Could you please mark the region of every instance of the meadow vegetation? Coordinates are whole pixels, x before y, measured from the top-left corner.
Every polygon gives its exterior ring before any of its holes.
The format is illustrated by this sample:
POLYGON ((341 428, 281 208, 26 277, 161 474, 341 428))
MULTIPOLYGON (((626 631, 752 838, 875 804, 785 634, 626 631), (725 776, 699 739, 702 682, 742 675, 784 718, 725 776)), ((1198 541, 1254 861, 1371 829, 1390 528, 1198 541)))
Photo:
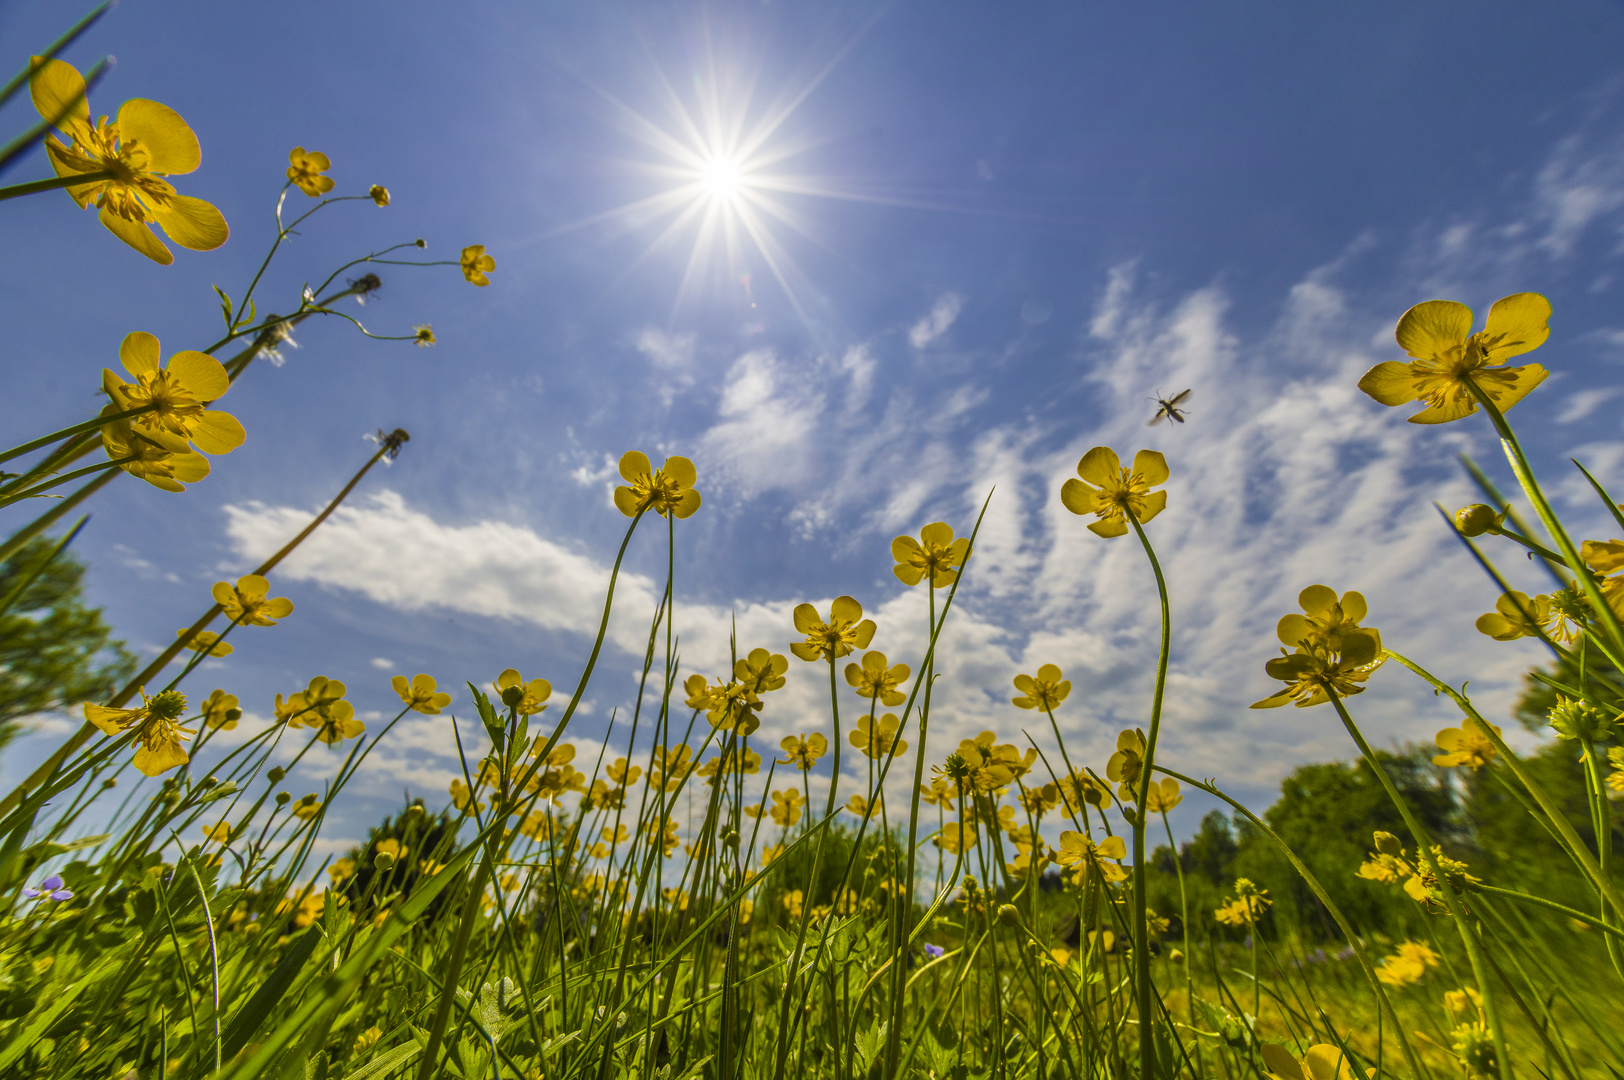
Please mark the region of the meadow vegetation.
MULTIPOLYGON (((1494 303, 1480 329, 1464 304, 1425 300, 1396 320, 1405 360, 1380 363, 1358 385, 1382 406, 1421 405, 1409 422, 1491 424, 1519 485, 1512 500, 1472 466, 1485 501, 1442 516, 1485 572, 1483 635, 1543 642, 1551 661, 1533 673, 1516 718, 1542 739, 1519 754, 1467 696, 1385 641, 1354 582, 1308 582, 1256 659, 1279 689, 1252 707, 1309 709, 1347 732, 1350 761, 1299 767, 1261 814, 1158 751, 1177 584, 1164 581, 1154 536, 1177 460, 1095 446, 1054 496, 1078 518, 1077 548, 1137 544, 1160 598, 1162 635, 1142 725, 1121 732, 1107 761, 1082 760, 1068 745, 1070 682, 1054 663, 1013 679, 1009 726, 1044 735, 946 740, 932 729, 937 644, 952 632, 956 591, 976 570, 978 521, 925 523, 889 547, 898 581, 928 594, 925 652, 895 657, 855 597, 798 606, 780 641, 737 641, 730 668, 696 674, 680 664, 670 572, 651 612, 636 701, 601 742, 583 738, 576 722, 616 601, 613 575, 582 671, 446 673, 357 687, 319 673, 267 704, 275 722, 248 733, 240 699, 196 680, 198 662, 242 649, 295 613, 274 585, 276 568, 408 434, 391 431, 320 516, 253 572, 219 584, 167 650, 138 673, 93 615, 79 652, 37 677, 24 711, 73 704, 84 725, 0 802, 0 1074, 10 1077, 594 1078, 1147 1077, 1609 1077, 1624 1069, 1624 901, 1614 864, 1612 798, 1623 791, 1624 541, 1575 537, 1556 514, 1506 414, 1548 374, 1538 363, 1509 364, 1547 340, 1550 302, 1523 292, 1494 303), (315 856, 330 807, 408 712, 439 717, 463 771, 444 793, 412 799, 343 856, 315 856), (1405 751, 1375 750, 1361 731, 1358 696, 1373 679, 1419 679, 1459 709, 1458 727, 1420 733, 1405 751), (828 683, 828 708, 773 746, 753 738, 792 666, 828 683), (1176 844, 1167 814, 1194 790, 1221 801, 1189 841, 1176 844), (1547 594, 1511 590, 1494 560, 1529 556, 1550 574, 1547 594), (317 744, 343 763, 317 793, 299 775, 317 744), (395 719, 372 730, 358 718, 355 700, 391 700, 395 719)), ((390 205, 385 187, 338 195, 325 153, 292 149, 264 265, 236 299, 220 289, 221 338, 176 351, 134 323, 102 377, 101 414, 0 452, 0 502, 16 515, 0 548, 0 630, 31 634, 77 580, 61 524, 102 487, 127 475, 176 500, 251 434, 218 403, 309 319, 339 320, 372 339, 433 345, 432 328, 375 334, 342 305, 376 291, 380 267, 453 265, 476 288, 490 285, 497 261, 478 244, 448 263, 419 258, 420 240, 358 256, 261 314, 260 279, 294 228, 390 205)), ((70 199, 155 264, 225 244, 230 230, 218 209, 170 184, 200 166, 199 141, 174 109, 137 97, 95 121, 87 101, 103 65, 83 75, 54 55, 95 22, 97 11, 0 90, 0 100, 29 93, 41 121, 0 150, 0 169, 45 156, 56 176, 0 188, 0 198, 70 199)), ((674 551, 702 500, 693 462, 626 451, 613 503, 626 520, 613 574, 635 540, 674 551)), ((1624 533, 1624 509, 1584 471, 1600 504, 1624 533)))

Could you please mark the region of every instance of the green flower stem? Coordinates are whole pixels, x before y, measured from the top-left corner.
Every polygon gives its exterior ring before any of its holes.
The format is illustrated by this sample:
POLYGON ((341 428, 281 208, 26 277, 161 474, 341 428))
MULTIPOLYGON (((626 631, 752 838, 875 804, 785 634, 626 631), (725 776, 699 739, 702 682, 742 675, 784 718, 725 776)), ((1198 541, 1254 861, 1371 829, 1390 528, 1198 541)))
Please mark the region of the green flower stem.
POLYGON ((1399 811, 1417 847, 1419 855, 1433 875, 1457 928, 1481 996, 1483 1010, 1496 1046, 1496 1054, 1502 1080, 1513 1080, 1514 1074, 1509 1047, 1499 1015, 1489 974, 1476 934, 1469 922, 1463 905, 1439 863, 1430 838, 1414 815, 1408 803, 1398 791, 1346 708, 1339 693, 1325 680, 1320 681, 1321 686, 1368 765, 1384 787, 1391 801, 1399 811))
POLYGON ((52 190, 113 179, 115 174, 109 170, 99 170, 94 172, 78 173, 67 176, 61 176, 4 187, 0 187, 0 201, 52 190))
POLYGON ((1479 892, 1494 896, 1499 896, 1542 907, 1553 912, 1584 923, 1601 930, 1612 938, 1624 938, 1624 930, 1592 915, 1566 906, 1536 895, 1482 884, 1473 886, 1474 892, 1479 892))
POLYGON ((1451 698, 1465 715, 1473 719, 1552 825, 1569 855, 1603 895, 1616 913, 1624 915, 1624 898, 1610 877, 1602 873, 1599 864, 1554 801, 1527 771, 1521 760, 1492 726, 1479 714, 1469 699, 1404 656, 1388 649, 1383 652, 1422 678, 1436 690, 1451 698))
MULTIPOLYGON (((1594 742, 1589 739, 1582 739, 1593 822, 1597 846, 1599 870, 1604 879, 1611 880, 1613 876, 1611 811, 1600 760, 1594 742)), ((1624 964, 1618 942, 1610 935, 1606 940, 1607 952, 1616 972, 1624 979, 1624 964)), ((1607 903, 1603 900, 1600 914, 1610 927, 1617 920, 1609 915, 1607 903)))
POLYGON ((1161 634, 1150 722, 1133 821, 1133 899, 1135 986, 1140 1027, 1140 1076, 1147 1079, 1156 1075, 1154 1021, 1147 914, 1145 851, 1145 809, 1159 734, 1170 648, 1171 621, 1167 588, 1162 569, 1140 523, 1132 512, 1125 515, 1133 526, 1154 571, 1159 595, 1161 615, 1161 634))
POLYGON ((1469 376, 1462 375, 1462 379, 1489 416, 1501 438, 1503 447, 1514 473, 1545 527, 1558 546, 1564 559, 1609 634, 1613 656, 1624 655, 1624 630, 1616 614, 1606 602, 1595 580, 1586 567, 1577 548, 1559 520, 1537 481, 1520 443, 1497 405, 1469 376))
MULTIPOLYGON (((118 475, 119 470, 111 470, 101 474, 12 535, 0 545, 0 563, 8 558, 29 541, 59 520, 118 475)), ((4 813, 4 805, 0 803, 0 813, 4 813)))
POLYGON ((1162 816, 1179 883, 1181 910, 1181 920, 1185 959, 1184 963, 1187 986, 1187 1003, 1190 1025, 1195 1024, 1194 1004, 1194 989, 1190 942, 1190 928, 1186 887, 1177 845, 1172 833, 1168 813, 1163 809, 1162 816))
POLYGON ((149 404, 108 415, 99 415, 89 420, 64 428, 15 447, 0 454, 0 462, 4 462, 56 442, 84 432, 98 429, 108 424, 153 411, 158 408, 157 404, 149 404))
POLYGON ((85 467, 74 471, 14 494, 0 496, 0 506, 5 506, 25 499, 38 497, 53 488, 94 473, 108 471, 136 459, 136 454, 126 457, 85 467))

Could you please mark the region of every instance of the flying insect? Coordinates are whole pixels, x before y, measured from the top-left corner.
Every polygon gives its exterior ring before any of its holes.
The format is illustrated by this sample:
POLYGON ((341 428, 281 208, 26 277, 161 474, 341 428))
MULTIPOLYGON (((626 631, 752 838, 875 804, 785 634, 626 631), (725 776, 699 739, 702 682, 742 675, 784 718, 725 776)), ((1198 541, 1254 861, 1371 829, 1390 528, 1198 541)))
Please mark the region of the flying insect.
POLYGON ((1157 401, 1159 407, 1154 417, 1146 425, 1153 427, 1167 418, 1179 423, 1185 423, 1184 409, 1180 407, 1190 396, 1193 390, 1187 389, 1166 400, 1158 396, 1152 400, 1157 401))

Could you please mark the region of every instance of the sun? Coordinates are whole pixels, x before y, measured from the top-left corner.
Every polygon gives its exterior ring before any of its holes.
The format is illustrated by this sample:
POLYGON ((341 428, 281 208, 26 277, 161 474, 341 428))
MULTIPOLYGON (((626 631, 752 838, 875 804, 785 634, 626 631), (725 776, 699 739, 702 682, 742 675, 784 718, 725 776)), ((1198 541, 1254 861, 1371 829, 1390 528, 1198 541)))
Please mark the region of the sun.
POLYGON ((701 171, 699 182, 710 199, 719 202, 729 202, 740 196, 747 185, 747 181, 744 169, 739 161, 731 157, 719 156, 705 162, 701 171))

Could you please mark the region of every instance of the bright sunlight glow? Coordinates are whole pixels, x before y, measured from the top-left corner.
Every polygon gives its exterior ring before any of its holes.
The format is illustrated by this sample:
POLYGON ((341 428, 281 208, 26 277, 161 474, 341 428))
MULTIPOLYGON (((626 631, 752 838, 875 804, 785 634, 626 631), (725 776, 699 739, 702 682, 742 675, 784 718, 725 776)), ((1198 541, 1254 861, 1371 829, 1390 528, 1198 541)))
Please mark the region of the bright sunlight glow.
POLYGON ((729 201, 737 196, 745 185, 744 172, 737 161, 726 157, 717 157, 706 162, 701 175, 701 184, 712 199, 719 201, 729 201))

